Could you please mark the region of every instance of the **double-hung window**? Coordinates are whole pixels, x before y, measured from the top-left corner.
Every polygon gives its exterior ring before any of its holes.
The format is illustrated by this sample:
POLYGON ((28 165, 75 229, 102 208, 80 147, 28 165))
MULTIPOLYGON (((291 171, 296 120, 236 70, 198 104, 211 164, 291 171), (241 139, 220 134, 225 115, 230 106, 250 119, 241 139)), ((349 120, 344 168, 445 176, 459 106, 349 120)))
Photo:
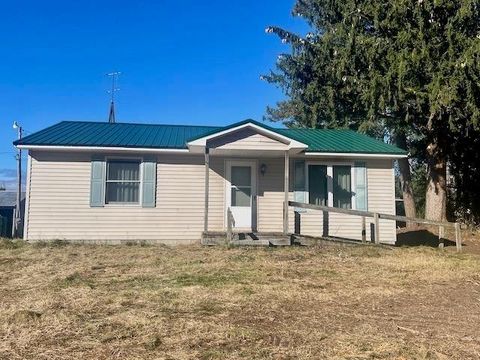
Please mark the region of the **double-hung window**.
POLYGON ((141 184, 140 169, 141 162, 138 160, 121 160, 113 159, 107 161, 105 201, 106 204, 113 204, 117 203, 126 204, 140 204, 140 188, 141 184))
POLYGON ((351 209, 352 207, 352 175, 351 166, 333 166, 333 206, 338 208, 351 209))
POLYGON ((308 164, 308 199, 310 204, 317 205, 330 206, 348 209, 352 209, 352 166, 346 165, 330 165, 308 164))
POLYGON ((309 199, 309 204, 317 205, 328 206, 328 190, 327 179, 328 181, 327 172, 327 166, 323 165, 309 165, 308 177, 309 199))

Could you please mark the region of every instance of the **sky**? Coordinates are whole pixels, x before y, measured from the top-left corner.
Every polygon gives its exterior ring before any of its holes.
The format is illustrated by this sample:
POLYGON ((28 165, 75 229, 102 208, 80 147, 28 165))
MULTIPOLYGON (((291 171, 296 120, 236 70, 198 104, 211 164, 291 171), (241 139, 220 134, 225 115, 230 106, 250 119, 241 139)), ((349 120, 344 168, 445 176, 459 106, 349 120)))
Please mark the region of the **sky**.
POLYGON ((110 79, 105 74, 114 71, 121 71, 116 98, 117 121, 171 124, 225 125, 248 118, 262 120, 267 105, 273 105, 284 97, 281 91, 259 79, 274 68, 277 55, 290 49, 275 36, 264 32, 268 25, 277 25, 303 34, 308 28, 301 19, 290 14, 295 0, 237 0, 231 1, 165 0, 135 1, 117 0, 47 1, 0 1, 0 182, 11 188, 15 185, 15 150, 11 142, 17 137, 11 123, 16 119, 23 127, 27 135, 63 120, 104 121, 108 120, 110 79))

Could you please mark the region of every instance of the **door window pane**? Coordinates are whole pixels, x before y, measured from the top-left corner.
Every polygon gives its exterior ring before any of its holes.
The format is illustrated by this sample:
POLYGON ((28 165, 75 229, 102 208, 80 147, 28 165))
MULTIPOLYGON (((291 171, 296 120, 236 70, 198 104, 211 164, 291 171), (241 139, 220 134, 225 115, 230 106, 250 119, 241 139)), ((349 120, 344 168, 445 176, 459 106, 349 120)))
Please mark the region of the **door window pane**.
POLYGON ((243 186, 250 187, 251 185, 251 167, 249 166, 232 166, 231 169, 231 182, 232 186, 242 187, 243 186))
POLYGON ((251 188, 249 187, 243 187, 238 188, 232 188, 231 191, 231 204, 232 206, 241 207, 250 207, 251 205, 251 188))
POLYGON ((351 166, 333 166, 333 195, 334 207, 349 209, 351 209, 352 192, 351 189, 351 166))
POLYGON ((323 165, 310 165, 308 173, 309 184, 309 203, 314 205, 318 205, 327 206, 327 193, 328 195, 327 186, 327 166, 323 165))

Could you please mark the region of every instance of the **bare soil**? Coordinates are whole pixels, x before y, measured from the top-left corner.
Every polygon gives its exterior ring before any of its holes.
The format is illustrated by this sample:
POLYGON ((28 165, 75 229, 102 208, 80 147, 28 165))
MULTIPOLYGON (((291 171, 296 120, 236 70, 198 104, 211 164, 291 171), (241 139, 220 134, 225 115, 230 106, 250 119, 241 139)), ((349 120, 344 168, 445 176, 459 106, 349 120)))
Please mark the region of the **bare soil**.
POLYGON ((348 359, 480 359, 480 257, 474 254, 440 251, 431 247, 383 248, 368 246, 346 246, 271 248, 208 248, 197 246, 171 248, 156 246, 100 246, 49 244, 30 245, 3 241, 0 246, 0 359, 348 359))
MULTIPOLYGON (((413 228, 403 228, 397 229, 397 246, 428 246, 437 248, 439 244, 438 231, 438 227, 421 227, 420 226, 413 228)), ((461 231, 462 245, 462 251, 467 253, 480 255, 480 232, 477 230, 464 229, 461 231)), ((443 240, 446 250, 452 251, 456 251, 456 246, 455 237, 453 229, 447 229, 445 235, 445 239, 443 240)))

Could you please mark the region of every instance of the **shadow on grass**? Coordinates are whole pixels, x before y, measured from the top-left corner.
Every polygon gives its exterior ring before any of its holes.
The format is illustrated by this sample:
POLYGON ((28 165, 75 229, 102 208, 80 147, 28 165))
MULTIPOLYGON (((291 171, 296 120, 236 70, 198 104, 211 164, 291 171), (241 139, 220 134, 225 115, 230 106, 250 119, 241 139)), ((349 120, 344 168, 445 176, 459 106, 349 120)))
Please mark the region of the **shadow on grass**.
MULTIPOLYGON (((398 233, 397 236, 396 246, 420 246, 439 247, 439 242, 438 235, 424 229, 420 229, 418 230, 407 231, 400 233, 398 233)), ((445 247, 450 246, 455 246, 455 242, 444 238, 444 243, 445 247)))

